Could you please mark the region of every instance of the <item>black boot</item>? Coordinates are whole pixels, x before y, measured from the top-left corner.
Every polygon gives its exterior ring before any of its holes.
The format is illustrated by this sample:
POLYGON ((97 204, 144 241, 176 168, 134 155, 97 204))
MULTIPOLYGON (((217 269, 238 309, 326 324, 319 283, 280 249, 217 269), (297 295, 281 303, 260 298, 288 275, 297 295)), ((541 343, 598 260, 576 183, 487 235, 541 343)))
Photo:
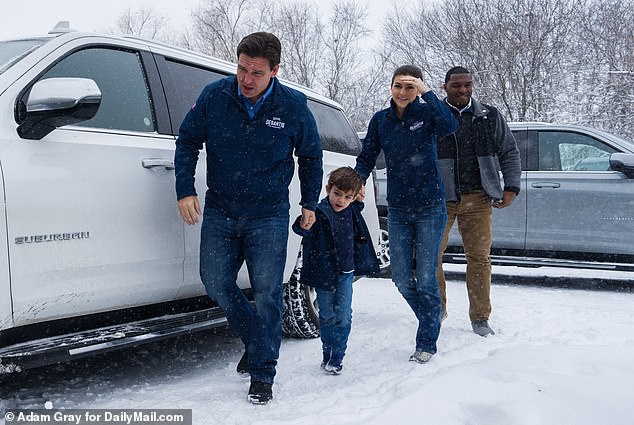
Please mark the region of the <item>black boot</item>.
POLYGON ((263 405, 268 403, 273 399, 272 390, 272 384, 267 383, 259 381, 252 381, 249 390, 248 396, 247 398, 250 403, 259 405, 263 405))

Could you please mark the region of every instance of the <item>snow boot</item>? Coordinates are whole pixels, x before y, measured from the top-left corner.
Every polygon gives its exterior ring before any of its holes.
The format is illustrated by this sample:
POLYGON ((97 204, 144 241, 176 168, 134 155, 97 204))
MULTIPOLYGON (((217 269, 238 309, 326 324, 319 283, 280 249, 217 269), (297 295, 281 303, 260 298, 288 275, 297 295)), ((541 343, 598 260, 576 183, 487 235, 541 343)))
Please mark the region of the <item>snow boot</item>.
POLYGON ((250 403, 258 405, 263 405, 269 403, 273 399, 272 388, 272 384, 267 383, 259 381, 252 381, 250 385, 248 396, 247 398, 250 403))
POLYGON ((420 364, 424 364, 428 362, 432 358, 433 354, 428 352, 420 351, 417 350, 410 356, 409 361, 412 361, 420 364))
POLYGON ((473 332, 480 336, 485 337, 486 337, 490 334, 491 335, 495 335, 495 332, 489 327, 488 322, 487 320, 475 320, 477 321, 472 321, 472 326, 473 332))

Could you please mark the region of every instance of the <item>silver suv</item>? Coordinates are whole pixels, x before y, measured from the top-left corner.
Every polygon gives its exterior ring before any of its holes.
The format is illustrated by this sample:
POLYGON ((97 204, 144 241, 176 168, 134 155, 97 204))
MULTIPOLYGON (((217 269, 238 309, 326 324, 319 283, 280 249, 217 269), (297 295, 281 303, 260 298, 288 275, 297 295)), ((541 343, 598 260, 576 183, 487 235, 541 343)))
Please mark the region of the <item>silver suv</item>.
MULTIPOLYGON (((235 72, 235 65, 206 56, 141 39, 75 32, 61 25, 46 35, 0 42, 0 191, 4 200, 0 217, 0 368, 3 373, 226 324, 222 312, 208 300, 198 274, 199 226, 185 226, 178 214, 175 197, 174 144, 181 121, 205 85, 235 72)), ((341 165, 353 165, 361 144, 339 105, 303 87, 293 86, 306 93, 323 142, 325 174, 341 165)), ((318 336, 318 324, 313 293, 297 283, 300 237, 289 237, 284 328, 286 335, 303 337, 318 336)), ((378 235, 378 221, 372 193, 367 194, 365 214, 375 239, 378 235)), ((291 216, 300 215, 298 177, 291 184, 291 216)), ((198 193, 204 193, 205 160, 200 160, 197 172, 198 193)), ((240 287, 249 292, 248 275, 244 269, 239 276, 240 287)))
MULTIPOLYGON (((509 123, 521 153, 522 165, 521 192, 511 207, 493 211, 492 263, 499 265, 554 266, 634 271, 634 170, 634 144, 611 134, 587 127, 544 123, 509 123)), ((460 236, 454 225, 443 262, 465 263, 460 236)), ((383 248, 390 246, 385 229, 382 240, 383 248)), ((375 185, 380 191, 385 185, 378 179, 375 185)), ((389 250, 382 256, 389 261, 389 250)), ((379 212, 385 211, 385 206, 379 206, 379 212)), ((379 194, 377 200, 386 199, 379 194)), ((386 174, 376 173, 379 177, 386 174)))

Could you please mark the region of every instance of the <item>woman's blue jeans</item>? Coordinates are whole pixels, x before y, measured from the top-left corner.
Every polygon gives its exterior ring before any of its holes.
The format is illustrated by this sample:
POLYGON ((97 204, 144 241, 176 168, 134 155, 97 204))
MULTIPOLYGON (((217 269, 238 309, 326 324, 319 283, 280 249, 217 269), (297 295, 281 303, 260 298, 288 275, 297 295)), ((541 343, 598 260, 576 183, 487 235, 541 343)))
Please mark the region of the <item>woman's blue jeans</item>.
POLYGON ((281 322, 283 311, 283 276, 286 260, 289 220, 288 215, 256 219, 237 219, 228 217, 208 206, 204 211, 201 233, 200 258, 200 272, 203 283, 210 298, 222 308, 232 329, 237 332, 244 343, 249 356, 249 370, 252 380, 273 384, 282 336, 281 322), (253 306, 236 283, 238 273, 244 261, 246 264, 254 300, 253 306))
POLYGON ((333 291, 320 288, 316 288, 317 301, 319 312, 320 335, 322 343, 322 349, 324 353, 331 353, 333 357, 340 359, 344 356, 347 346, 348 338, 351 330, 352 310, 352 300, 354 273, 353 272, 339 275, 337 289, 333 291))
POLYGON ((440 315, 442 306, 436 274, 440 247, 447 216, 444 202, 441 204, 422 211, 412 212, 389 207, 388 214, 388 229, 390 241, 390 251, 392 278, 396 286, 411 308, 418 320, 418 327, 416 335, 416 350, 435 354, 437 350, 436 344, 440 330, 440 315))

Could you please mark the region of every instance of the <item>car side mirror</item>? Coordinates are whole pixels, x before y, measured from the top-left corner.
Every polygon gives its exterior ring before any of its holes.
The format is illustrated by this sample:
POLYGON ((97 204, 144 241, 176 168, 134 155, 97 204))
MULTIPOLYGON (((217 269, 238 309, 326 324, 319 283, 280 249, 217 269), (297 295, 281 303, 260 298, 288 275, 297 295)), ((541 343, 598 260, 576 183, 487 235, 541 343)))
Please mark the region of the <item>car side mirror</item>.
POLYGON ((17 129, 18 134, 21 138, 35 140, 41 139, 56 128, 77 123, 91 119, 95 116, 101 104, 102 94, 94 80, 82 78, 51 78, 38 81, 32 87, 27 95, 26 105, 20 105, 26 111, 21 111, 20 123, 17 129))
POLYGON ((610 165, 611 169, 624 173, 628 178, 634 178, 634 154, 626 153, 613 153, 610 157, 610 165))

